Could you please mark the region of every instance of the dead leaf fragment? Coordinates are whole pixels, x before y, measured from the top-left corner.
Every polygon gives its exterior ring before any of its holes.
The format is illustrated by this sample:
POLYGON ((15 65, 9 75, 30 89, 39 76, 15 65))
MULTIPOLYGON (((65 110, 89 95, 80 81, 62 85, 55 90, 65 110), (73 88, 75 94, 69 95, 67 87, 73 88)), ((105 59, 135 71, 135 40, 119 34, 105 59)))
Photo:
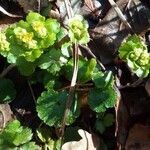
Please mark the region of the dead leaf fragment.
POLYGON ((73 141, 65 143, 62 147, 62 150, 95 150, 99 149, 100 145, 100 141, 99 137, 94 134, 91 134, 86 131, 85 131, 81 129, 79 129, 78 132, 82 138, 81 140, 77 141, 73 141))
POLYGON ((146 126, 138 124, 135 124, 131 130, 129 131, 129 135, 126 142, 125 150, 150 150, 150 126, 146 126))
POLYGON ((4 128, 7 122, 11 121, 12 119, 13 121, 14 115, 13 117, 13 113, 10 108, 9 104, 0 104, 0 128, 4 128))

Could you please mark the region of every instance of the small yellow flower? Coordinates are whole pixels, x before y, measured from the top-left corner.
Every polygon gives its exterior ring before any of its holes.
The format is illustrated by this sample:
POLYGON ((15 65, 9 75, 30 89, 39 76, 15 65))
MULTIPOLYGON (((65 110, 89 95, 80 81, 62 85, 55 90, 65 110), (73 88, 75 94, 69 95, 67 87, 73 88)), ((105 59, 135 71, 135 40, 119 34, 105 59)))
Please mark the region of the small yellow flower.
POLYGON ((6 35, 4 33, 0 33, 0 50, 5 51, 9 51, 9 45, 10 45, 6 38, 6 35))
POLYGON ((47 34, 47 30, 42 22, 38 21, 36 21, 32 23, 32 25, 33 29, 37 32, 38 36, 42 38, 46 36, 47 34))
POLYGON ((26 43, 30 42, 33 38, 33 33, 31 32, 27 32, 27 30, 20 27, 18 27, 14 29, 14 32, 16 36, 16 38, 22 42, 26 43))

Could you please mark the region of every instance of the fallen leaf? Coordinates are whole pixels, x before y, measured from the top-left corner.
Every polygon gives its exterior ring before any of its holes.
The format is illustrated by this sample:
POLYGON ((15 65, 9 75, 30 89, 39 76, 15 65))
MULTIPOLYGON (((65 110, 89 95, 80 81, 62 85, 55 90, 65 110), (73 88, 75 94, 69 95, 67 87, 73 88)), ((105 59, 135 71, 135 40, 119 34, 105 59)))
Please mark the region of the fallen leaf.
POLYGON ((139 124, 135 124, 131 130, 129 131, 129 135, 126 142, 125 150, 150 150, 150 126, 146 126, 139 124))
POLYGON ((73 141, 65 143, 62 147, 62 150, 96 150, 100 148, 100 140, 98 136, 92 133, 88 133, 87 131, 80 129, 78 131, 79 135, 83 138, 81 140, 77 141, 73 141))
POLYGON ((9 104, 0 104, 0 128, 4 128, 7 122, 13 120, 14 116, 13 118, 13 113, 10 108, 9 104))
MULTIPOLYGON (((117 141, 118 149, 121 150, 125 147, 125 144, 128 132, 128 125, 129 115, 126 107, 124 103, 123 104, 123 100, 120 94, 120 97, 118 94, 118 99, 115 107, 116 115, 116 130, 115 134, 117 138, 117 141)), ((119 90, 118 93, 120 93, 119 90)))

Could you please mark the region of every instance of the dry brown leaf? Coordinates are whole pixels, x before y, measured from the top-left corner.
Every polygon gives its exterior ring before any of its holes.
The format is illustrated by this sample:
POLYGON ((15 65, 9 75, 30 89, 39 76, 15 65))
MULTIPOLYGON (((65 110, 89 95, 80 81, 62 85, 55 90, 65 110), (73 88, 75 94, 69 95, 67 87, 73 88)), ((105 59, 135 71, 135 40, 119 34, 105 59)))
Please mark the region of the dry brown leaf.
POLYGON ((0 128, 4 128, 7 122, 13 120, 14 117, 9 105, 10 104, 0 104, 0 128))
POLYGON ((124 148, 125 146, 125 144, 128 132, 128 124, 129 114, 128 114, 126 106, 124 104, 122 98, 121 100, 121 96, 119 97, 118 98, 117 103, 115 108, 116 112, 116 133, 115 133, 117 138, 117 142, 118 148, 120 150, 124 148))
POLYGON ((150 150, 150 126, 146 126, 138 124, 135 124, 131 130, 130 130, 128 138, 126 142, 126 145, 125 150, 150 150))
POLYGON ((83 138, 81 140, 77 141, 73 141, 65 143, 62 147, 62 150, 95 150, 99 149, 100 145, 100 140, 98 136, 92 133, 91 134, 86 131, 85 131, 81 129, 79 129, 78 131, 79 135, 83 138))

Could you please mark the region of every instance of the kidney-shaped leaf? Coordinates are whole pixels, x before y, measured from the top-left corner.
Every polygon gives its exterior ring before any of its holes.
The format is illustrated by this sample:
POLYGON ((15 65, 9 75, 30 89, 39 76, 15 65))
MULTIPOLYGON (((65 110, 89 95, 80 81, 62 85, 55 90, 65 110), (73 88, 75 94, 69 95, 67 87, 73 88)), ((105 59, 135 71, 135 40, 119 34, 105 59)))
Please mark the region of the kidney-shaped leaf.
POLYGON ((103 112, 105 112, 107 108, 109 108, 113 107, 116 101, 117 96, 115 91, 112 87, 108 87, 110 88, 104 90, 98 89, 94 89, 89 92, 88 100, 89 106, 90 104, 91 109, 98 113, 103 112))
MULTIPOLYGON (((38 115, 42 121, 43 120, 47 125, 51 126, 55 126, 57 127, 61 125, 61 121, 62 121, 66 105, 67 97, 68 97, 68 93, 65 91, 61 92, 57 92, 52 90, 48 91, 46 91, 42 93, 42 95, 38 98, 37 107, 36 106, 38 114, 38 115)), ((71 108, 71 110, 68 115, 66 119, 66 124, 68 125, 74 122, 76 117, 78 117, 79 113, 79 110, 78 103, 79 102, 75 101, 71 108)))

